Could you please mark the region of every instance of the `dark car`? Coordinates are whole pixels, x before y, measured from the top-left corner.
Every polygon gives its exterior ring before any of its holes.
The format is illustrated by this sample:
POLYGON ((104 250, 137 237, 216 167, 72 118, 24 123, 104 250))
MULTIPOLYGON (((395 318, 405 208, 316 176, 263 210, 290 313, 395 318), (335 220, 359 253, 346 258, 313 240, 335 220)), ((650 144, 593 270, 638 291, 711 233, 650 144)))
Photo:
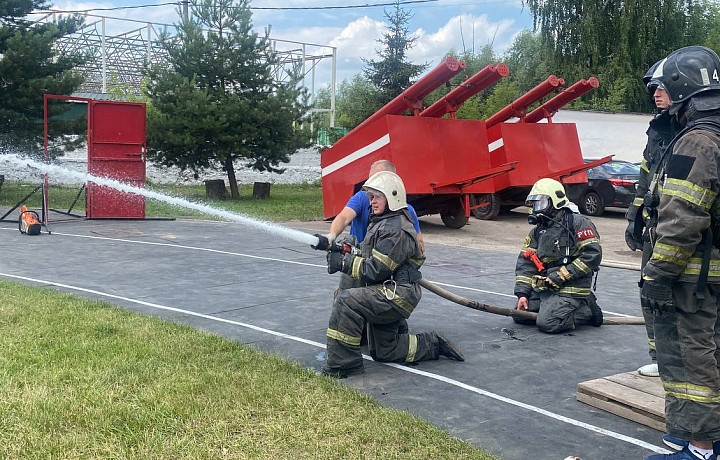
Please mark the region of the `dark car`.
POLYGON ((570 198, 576 203, 583 214, 594 216, 602 215, 606 207, 627 207, 631 205, 635 197, 637 183, 639 176, 640 166, 627 161, 614 160, 587 170, 588 184, 576 184, 569 190, 570 198))

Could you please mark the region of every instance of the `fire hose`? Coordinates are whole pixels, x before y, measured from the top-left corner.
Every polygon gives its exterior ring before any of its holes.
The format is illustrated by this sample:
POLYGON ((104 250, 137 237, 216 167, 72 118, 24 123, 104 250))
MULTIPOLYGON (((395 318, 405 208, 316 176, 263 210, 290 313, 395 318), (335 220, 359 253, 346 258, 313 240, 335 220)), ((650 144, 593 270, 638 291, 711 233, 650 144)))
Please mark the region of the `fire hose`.
MULTIPOLYGON (((424 278, 419 281, 419 285, 437 295, 460 305, 473 309, 499 315, 534 321, 537 319, 538 314, 533 312, 495 306, 483 303, 457 295, 440 287, 427 279, 424 278)), ((618 317, 616 318, 604 318, 603 325, 645 325, 644 318, 640 317, 618 317)), ((333 243, 328 249, 329 251, 342 253, 344 254, 350 252, 357 253, 357 249, 346 243, 333 243)), ((526 257, 530 257, 529 253, 526 257)))
MULTIPOLYGON (((424 278, 419 281, 420 286, 437 295, 460 305, 473 309, 499 315, 529 320, 536 320, 537 313, 502 307, 485 304, 480 302, 457 295, 440 287, 427 279, 424 278)), ((643 317, 625 317, 609 318, 605 317, 603 321, 603 325, 641 325, 645 324, 643 317)))

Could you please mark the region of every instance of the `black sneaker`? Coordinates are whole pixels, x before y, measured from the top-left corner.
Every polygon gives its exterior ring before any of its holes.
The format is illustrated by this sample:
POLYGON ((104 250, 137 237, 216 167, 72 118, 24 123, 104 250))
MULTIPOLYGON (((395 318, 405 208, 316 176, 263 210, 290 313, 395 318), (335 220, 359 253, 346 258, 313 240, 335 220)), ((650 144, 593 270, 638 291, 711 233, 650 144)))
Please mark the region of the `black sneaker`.
POLYGON ((449 359, 453 359, 459 361, 464 361, 464 357, 462 353, 458 347, 454 343, 449 340, 445 338, 443 333, 436 333, 439 343, 439 355, 448 357, 449 359))
POLYGON ((343 379, 355 375, 363 374, 365 372, 363 364, 352 368, 347 369, 324 367, 321 371, 322 375, 338 379, 343 379))

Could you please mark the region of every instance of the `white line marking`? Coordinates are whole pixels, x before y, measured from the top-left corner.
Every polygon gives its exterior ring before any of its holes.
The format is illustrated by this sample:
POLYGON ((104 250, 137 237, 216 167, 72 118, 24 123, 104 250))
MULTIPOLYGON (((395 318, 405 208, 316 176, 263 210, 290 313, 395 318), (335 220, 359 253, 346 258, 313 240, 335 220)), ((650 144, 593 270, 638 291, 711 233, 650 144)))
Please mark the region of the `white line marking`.
POLYGON ((158 246, 177 248, 195 250, 228 255, 232 255, 256 259, 287 263, 315 267, 326 267, 326 265, 322 265, 295 261, 258 256, 248 254, 232 252, 199 247, 180 245, 181 244, 163 243, 151 242, 125 239, 94 236, 71 234, 57 232, 53 232, 53 235, 57 235, 81 238, 114 241, 140 244, 158 246))
POLYGON ((343 167, 359 159, 372 153, 390 143, 390 137, 388 133, 375 141, 363 147, 322 169, 321 176, 323 177, 330 174, 343 167))
MULTIPOLYGON (((114 241, 177 248, 193 250, 230 255, 277 262, 322 268, 327 266, 323 264, 316 264, 273 258, 252 255, 241 253, 211 249, 207 248, 168 243, 162 243, 133 240, 116 238, 93 236, 55 232, 52 234, 57 235, 81 238, 114 241)), ((507 294, 464 286, 456 285, 433 281, 437 285, 478 292, 505 297, 514 298, 516 296, 507 294)), ((629 315, 604 310, 602 312, 623 317, 631 317, 634 315, 629 315)))
MULTIPOLYGON (((659 453, 670 453, 670 451, 641 440, 558 414, 478 388, 444 376, 393 363, 378 363, 395 368, 399 370, 419 375, 439 381, 521 408, 546 416, 565 423, 614 438, 659 453)), ((64 288, 128 302, 163 310, 239 326, 278 337, 325 349, 325 344, 241 322, 199 313, 192 311, 143 301, 90 289, 44 280, 8 274, 0 272, 0 276, 64 288)), ((372 361, 371 357, 363 355, 364 359, 372 361)))

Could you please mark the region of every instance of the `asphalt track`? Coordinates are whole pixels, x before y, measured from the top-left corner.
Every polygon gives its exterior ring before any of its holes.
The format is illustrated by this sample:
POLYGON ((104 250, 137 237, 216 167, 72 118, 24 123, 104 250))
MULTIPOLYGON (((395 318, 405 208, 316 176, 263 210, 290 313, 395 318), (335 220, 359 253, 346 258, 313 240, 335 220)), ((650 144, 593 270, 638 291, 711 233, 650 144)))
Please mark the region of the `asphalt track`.
MULTIPOLYGON (((134 311, 193 326, 291 359, 306 367, 319 369, 324 363, 325 331, 338 276, 326 274, 324 255, 302 244, 277 239, 235 223, 178 220, 174 221, 77 221, 52 224, 53 234, 32 237, 18 233, 16 224, 0 223, 0 277, 28 284, 48 286, 84 297, 103 300, 134 311)), ((340 381, 373 397, 383 405, 409 411, 456 436, 506 459, 561 460, 572 454, 587 460, 641 459, 653 452, 664 452, 660 432, 575 401, 578 382, 628 371, 648 362, 644 326, 581 327, 571 333, 553 336, 540 333, 533 326, 517 326, 511 319, 467 309, 427 292, 409 321, 411 333, 432 329, 445 331, 466 353, 464 364, 442 358, 412 366, 375 363, 367 356, 366 373, 340 381)), ((423 276, 460 295, 499 306, 513 307, 514 254, 428 244, 423 276)), ((597 296, 604 310, 623 315, 638 315, 637 272, 603 267, 599 276, 597 296)))

